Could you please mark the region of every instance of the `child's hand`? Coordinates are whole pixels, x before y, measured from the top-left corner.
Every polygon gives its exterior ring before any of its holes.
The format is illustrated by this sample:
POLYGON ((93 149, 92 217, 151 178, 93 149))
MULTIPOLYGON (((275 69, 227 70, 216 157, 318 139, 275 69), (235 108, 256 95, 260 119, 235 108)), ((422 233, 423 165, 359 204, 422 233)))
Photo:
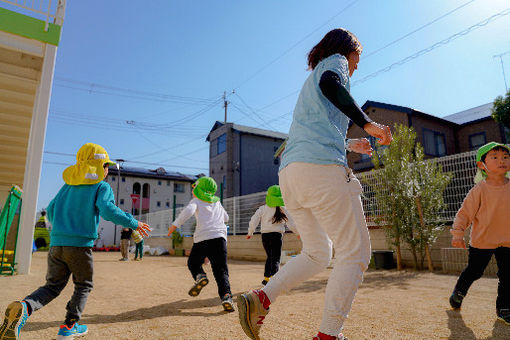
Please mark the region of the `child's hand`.
POLYGON ((251 235, 247 235, 246 238, 247 239, 251 239, 252 236, 251 235))
POLYGON ((466 247, 465 242, 463 238, 453 238, 451 243, 453 247, 457 248, 461 248, 466 249, 466 247))
POLYGON ((148 224, 138 221, 138 226, 136 230, 137 231, 143 236, 147 237, 149 236, 148 232, 152 231, 152 230, 148 224))
POLYGON ((177 226, 173 225, 172 226, 168 228, 168 232, 167 236, 171 236, 173 232, 177 229, 177 226))

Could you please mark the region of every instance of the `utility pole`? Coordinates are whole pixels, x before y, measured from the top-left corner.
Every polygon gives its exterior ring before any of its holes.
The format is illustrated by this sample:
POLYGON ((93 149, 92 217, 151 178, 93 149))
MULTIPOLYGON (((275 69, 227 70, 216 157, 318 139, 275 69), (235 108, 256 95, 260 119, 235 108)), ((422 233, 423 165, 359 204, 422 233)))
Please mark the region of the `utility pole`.
POLYGON ((499 58, 500 60, 505 85, 505 93, 509 92, 508 91, 508 88, 506 80, 505 70, 504 69, 503 56, 510 53, 510 51, 508 51, 501 54, 493 56, 493 58, 499 58))
POLYGON ((226 125, 227 121, 227 108, 229 103, 226 99, 226 91, 224 91, 223 99, 224 101, 224 107, 225 111, 224 116, 224 122, 226 125))
MULTIPOLYGON (((119 198, 120 180, 120 168, 122 164, 125 160, 123 159, 116 159, 116 165, 118 172, 117 186, 116 203, 117 208, 119 204, 119 198)), ((116 247, 116 238, 117 224, 115 224, 114 227, 114 244, 116 247)))

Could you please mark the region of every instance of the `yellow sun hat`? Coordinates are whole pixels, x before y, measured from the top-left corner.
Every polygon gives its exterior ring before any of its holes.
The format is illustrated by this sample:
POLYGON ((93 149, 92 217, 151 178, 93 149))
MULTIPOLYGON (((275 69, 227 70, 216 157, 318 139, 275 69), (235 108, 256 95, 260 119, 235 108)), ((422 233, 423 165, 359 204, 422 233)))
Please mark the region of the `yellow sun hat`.
POLYGON ((110 160, 106 151, 102 146, 92 143, 87 143, 80 148, 76 156, 77 163, 65 169, 62 176, 66 184, 71 185, 92 185, 101 182, 104 178, 104 164, 108 164, 115 165, 116 163, 110 160))

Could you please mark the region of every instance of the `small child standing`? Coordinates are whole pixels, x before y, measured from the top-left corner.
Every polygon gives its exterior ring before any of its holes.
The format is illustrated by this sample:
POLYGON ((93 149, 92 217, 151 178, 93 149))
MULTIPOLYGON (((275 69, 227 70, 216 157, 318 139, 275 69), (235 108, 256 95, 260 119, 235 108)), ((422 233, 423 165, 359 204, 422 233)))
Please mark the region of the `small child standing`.
POLYGON ((131 235, 135 244, 135 252, 134 261, 142 261, 144 249, 144 240, 141 234, 135 230, 134 230, 131 235))
POLYGON ((498 319, 510 326, 510 229, 507 224, 510 219, 510 185, 509 180, 506 176, 510 170, 510 148, 505 145, 494 142, 490 142, 478 149, 476 156, 478 172, 475 178, 476 185, 470 190, 456 216, 451 231, 452 237, 452 246, 458 248, 466 248, 464 240, 464 232, 471 224, 471 233, 469 250, 468 265, 461 274, 449 300, 451 307, 459 310, 463 300, 473 282, 482 277, 483 273, 494 253, 497 262, 499 283, 496 304, 496 312, 498 319))
POLYGON ((194 235, 194 241, 187 264, 190 271, 195 282, 188 294, 193 297, 198 296, 202 288, 206 286, 209 282, 202 266, 206 257, 210 260, 214 276, 218 287, 218 291, 224 310, 228 312, 234 311, 232 295, 230 288, 227 260, 227 227, 225 223, 228 222, 229 217, 225 210, 219 201, 219 197, 215 196, 217 189, 217 185, 213 178, 204 176, 200 178, 192 185, 194 198, 190 202, 181 212, 169 229, 168 235, 170 236, 177 228, 182 226, 194 213, 196 220, 196 227, 194 235))
POLYGON ((50 203, 47 209, 47 216, 52 225, 50 247, 48 254, 48 266, 45 284, 20 301, 12 302, 6 309, 4 322, 0 328, 0 339, 18 339, 21 329, 31 314, 49 303, 59 295, 65 287, 71 275, 75 286, 74 292, 66 307, 67 312, 64 323, 59 328, 57 340, 67 339, 86 334, 88 330, 87 326, 78 324, 89 294, 93 287, 93 263, 92 246, 98 235, 97 230, 100 216, 105 219, 132 229, 136 229, 145 236, 151 230, 147 224, 137 221, 129 214, 124 212, 115 205, 114 194, 109 184, 102 180, 108 175, 108 165, 113 164, 104 148, 96 144, 88 143, 80 148, 77 154, 77 164, 67 168, 63 173, 65 183, 56 196, 50 203))
POLYGON ((264 272, 264 278, 261 284, 266 285, 271 277, 279 271, 283 237, 283 233, 285 233, 285 223, 293 232, 297 233, 294 222, 284 207, 284 203, 281 194, 279 185, 273 185, 268 188, 266 198, 266 204, 258 208, 249 223, 248 233, 245 239, 250 239, 260 222, 260 226, 263 247, 267 255, 264 272))

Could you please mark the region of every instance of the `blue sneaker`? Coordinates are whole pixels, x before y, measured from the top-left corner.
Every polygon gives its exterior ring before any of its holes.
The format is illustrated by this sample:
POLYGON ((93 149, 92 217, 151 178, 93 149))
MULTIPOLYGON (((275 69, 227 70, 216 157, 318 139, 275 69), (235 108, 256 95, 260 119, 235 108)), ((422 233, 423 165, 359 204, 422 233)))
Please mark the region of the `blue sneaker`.
POLYGON ((9 304, 5 312, 5 317, 3 323, 0 327, 0 340, 15 340, 19 339, 19 335, 21 330, 29 316, 27 307, 26 302, 22 301, 16 301, 9 304))
POLYGON ((72 327, 70 328, 64 324, 65 325, 61 325, 58 333, 57 340, 62 340, 73 339, 74 337, 78 337, 84 335, 88 333, 88 327, 85 325, 79 325, 78 323, 74 323, 72 327))

